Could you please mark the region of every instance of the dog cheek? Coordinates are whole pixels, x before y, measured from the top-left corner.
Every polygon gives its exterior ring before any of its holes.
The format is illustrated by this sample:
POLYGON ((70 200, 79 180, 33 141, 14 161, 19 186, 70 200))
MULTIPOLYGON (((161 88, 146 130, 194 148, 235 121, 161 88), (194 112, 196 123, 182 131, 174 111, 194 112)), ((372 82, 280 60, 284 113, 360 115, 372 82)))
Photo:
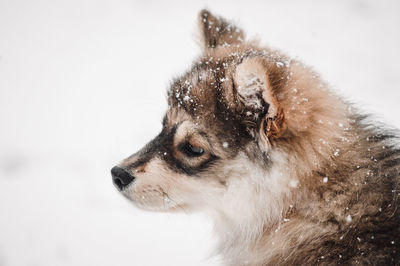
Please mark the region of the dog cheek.
POLYGON ((183 199, 189 207, 193 209, 193 210, 214 209, 219 203, 223 197, 226 189, 226 186, 220 182, 213 176, 204 175, 194 179, 193 177, 189 177, 185 180, 185 184, 182 186, 183 190, 181 189, 178 193, 184 197, 183 199))
POLYGON ((164 160, 156 158, 148 163, 143 171, 137 173, 135 182, 130 188, 127 196, 140 208, 148 210, 167 211, 173 209, 185 211, 191 211, 200 209, 211 204, 215 204, 217 195, 223 195, 221 193, 223 186, 215 177, 215 173, 211 174, 204 173, 196 177, 178 173, 170 169, 164 160))
POLYGON ((199 178, 171 171, 163 160, 155 159, 146 166, 146 171, 138 176, 137 182, 133 187, 134 200, 142 203, 152 209, 159 208, 159 210, 182 209, 180 210, 189 211, 198 207, 201 201, 202 195, 207 194, 207 189, 202 189, 204 181, 199 178))

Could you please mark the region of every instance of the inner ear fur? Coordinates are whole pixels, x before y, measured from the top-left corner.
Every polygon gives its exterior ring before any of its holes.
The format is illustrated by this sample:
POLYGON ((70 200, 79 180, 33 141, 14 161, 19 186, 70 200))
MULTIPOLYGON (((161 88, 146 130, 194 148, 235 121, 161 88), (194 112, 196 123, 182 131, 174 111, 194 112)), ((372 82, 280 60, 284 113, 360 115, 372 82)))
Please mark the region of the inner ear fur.
POLYGON ((201 35, 203 44, 205 49, 210 49, 215 48, 218 46, 228 46, 236 44, 239 44, 244 41, 245 35, 243 31, 234 25, 223 18, 212 15, 208 10, 205 9, 200 12, 198 17, 200 30, 201 35))
POLYGON ((245 60, 239 65, 237 67, 234 73, 234 83, 239 104, 239 111, 242 115, 245 124, 253 127, 252 130, 257 130, 261 139, 269 143, 273 140, 279 138, 283 133, 286 127, 284 121, 284 113, 269 82, 267 67, 263 63, 262 59, 256 58, 250 58, 245 60))

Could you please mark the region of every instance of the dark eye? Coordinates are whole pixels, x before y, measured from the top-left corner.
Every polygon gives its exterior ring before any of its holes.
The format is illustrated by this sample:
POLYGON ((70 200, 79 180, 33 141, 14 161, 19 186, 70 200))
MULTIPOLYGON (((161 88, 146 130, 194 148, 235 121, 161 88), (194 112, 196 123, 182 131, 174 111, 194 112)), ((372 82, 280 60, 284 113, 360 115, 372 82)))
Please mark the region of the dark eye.
POLYGON ((183 154, 184 152, 187 156, 196 157, 203 155, 205 151, 204 150, 203 148, 194 146, 189 143, 186 143, 182 148, 183 154))

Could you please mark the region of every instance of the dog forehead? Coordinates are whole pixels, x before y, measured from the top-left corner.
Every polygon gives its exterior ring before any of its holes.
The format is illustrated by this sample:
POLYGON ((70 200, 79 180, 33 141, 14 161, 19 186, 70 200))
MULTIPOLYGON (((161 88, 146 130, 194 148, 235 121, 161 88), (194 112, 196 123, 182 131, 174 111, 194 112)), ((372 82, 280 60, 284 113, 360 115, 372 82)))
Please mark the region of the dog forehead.
POLYGON ((175 126, 180 124, 186 121, 191 121, 192 119, 192 117, 183 109, 177 106, 170 106, 168 110, 167 109, 166 117, 167 121, 165 122, 170 126, 175 126))
POLYGON ((168 125, 172 126, 186 120, 190 120, 195 124, 200 124, 206 127, 212 127, 216 130, 224 130, 231 128, 240 128, 237 111, 240 103, 236 93, 234 81, 234 74, 238 65, 250 54, 235 52, 218 56, 205 56, 194 64, 190 70, 180 77, 174 80, 168 91, 168 104, 167 119, 168 125))
POLYGON ((208 68, 194 68, 178 79, 174 81, 168 93, 168 100, 169 108, 182 109, 190 116, 195 117, 200 115, 202 116, 206 113, 213 112, 217 101, 218 89, 219 84, 217 83, 215 74, 208 68))

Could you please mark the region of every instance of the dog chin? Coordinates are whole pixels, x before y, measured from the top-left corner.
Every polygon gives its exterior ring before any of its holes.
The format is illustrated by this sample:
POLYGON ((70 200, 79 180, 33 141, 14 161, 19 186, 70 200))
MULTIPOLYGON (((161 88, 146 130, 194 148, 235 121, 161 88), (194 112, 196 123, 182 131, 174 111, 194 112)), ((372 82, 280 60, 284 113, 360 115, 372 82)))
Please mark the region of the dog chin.
POLYGON ((187 212, 184 210, 186 210, 184 206, 182 205, 166 206, 160 205, 154 205, 144 204, 140 202, 132 201, 131 199, 131 201, 136 208, 146 211, 159 212, 171 212, 169 213, 178 212, 187 212))
POLYGON ((162 198, 141 196, 136 194, 124 192, 122 192, 123 196, 129 200, 136 208, 147 211, 160 212, 174 212, 185 211, 186 208, 185 208, 184 204, 177 204, 172 201, 167 197, 162 198))

